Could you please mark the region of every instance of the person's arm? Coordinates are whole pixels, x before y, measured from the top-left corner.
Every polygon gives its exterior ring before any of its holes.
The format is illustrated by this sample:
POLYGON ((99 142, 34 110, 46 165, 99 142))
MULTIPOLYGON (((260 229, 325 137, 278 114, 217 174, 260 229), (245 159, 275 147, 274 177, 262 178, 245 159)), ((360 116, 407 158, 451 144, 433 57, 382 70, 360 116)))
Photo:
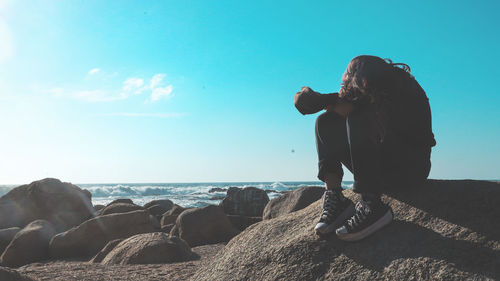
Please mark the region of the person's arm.
POLYGON ((313 114, 325 109, 329 105, 337 103, 339 98, 338 93, 322 94, 314 91, 308 87, 302 87, 301 91, 296 93, 294 99, 294 104, 298 111, 304 115, 307 114, 313 114))

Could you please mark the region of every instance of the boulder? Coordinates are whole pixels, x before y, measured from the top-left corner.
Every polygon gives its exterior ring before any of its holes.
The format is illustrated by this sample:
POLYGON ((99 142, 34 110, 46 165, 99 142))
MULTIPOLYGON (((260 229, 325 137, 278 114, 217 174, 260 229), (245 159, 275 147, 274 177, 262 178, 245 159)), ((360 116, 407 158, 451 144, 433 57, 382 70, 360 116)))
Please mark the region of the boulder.
POLYGON ((242 189, 237 187, 231 187, 227 190, 227 194, 220 204, 226 214, 235 215, 247 216, 252 217, 262 216, 262 213, 267 203, 269 202, 269 198, 267 194, 264 190, 253 187, 246 187, 242 189))
MULTIPOLYGON (((173 228, 174 228, 175 224, 168 224, 161 227, 161 232, 168 233, 170 233, 173 228)), ((171 235, 174 236, 179 236, 177 235, 171 235)))
POLYGON ((121 242, 103 259, 102 264, 106 265, 119 264, 123 265, 128 264, 149 264, 166 263, 186 261, 196 258, 196 254, 192 252, 190 248, 185 241, 177 237, 169 237, 169 235, 162 232, 155 232, 135 235, 121 242))
MULTIPOLYGON (((414 189, 392 191, 382 199, 393 208, 395 218, 393 222, 364 240, 356 242, 346 242, 338 240, 335 235, 319 237, 314 232, 314 226, 321 211, 321 199, 303 209, 252 225, 234 238, 209 262, 200 266, 191 280, 249 280, 294 280, 500 280, 500 189, 500 183, 481 181, 450 181, 430 180, 414 189)), ((352 200, 356 200, 360 197, 349 190, 343 193, 352 200)))
POLYGON ((94 209, 96 213, 97 212, 105 208, 106 206, 98 204, 99 205, 94 205, 94 209))
POLYGON ((281 215, 293 212, 304 208, 308 206, 322 197, 326 188, 318 186, 304 186, 292 191, 286 193, 269 201, 264 210, 262 218, 265 220, 277 217, 281 215))
POLYGON ((16 270, 4 267, 0 267, 0 280, 3 281, 33 281, 35 280, 31 278, 21 274, 18 272, 16 270))
POLYGON ((175 223, 177 218, 183 211, 188 210, 178 205, 174 205, 169 211, 164 214, 163 215, 161 219, 161 225, 162 227, 166 225, 175 223))
POLYGON ((155 205, 159 205, 163 207, 163 208, 167 210, 165 212, 169 210, 173 207, 174 203, 170 200, 166 199, 163 199, 159 200, 154 200, 144 204, 144 208, 148 209, 153 206, 155 205))
POLYGON ((116 199, 106 205, 107 206, 109 206, 113 204, 119 203, 134 204, 132 200, 128 198, 118 198, 120 199, 116 199))
POLYGON ((211 188, 208 192, 208 193, 221 192, 225 192, 228 190, 225 188, 221 188, 215 187, 217 188, 211 188))
POLYGON ((27 185, 16 187, 0 198, 0 214, 10 214, 0 216, 0 229, 15 227, 24 227, 29 223, 38 219, 43 219, 52 223, 55 227, 57 231, 63 231, 77 225, 91 217, 94 212, 89 193, 70 183, 64 183, 56 179, 50 178, 33 182, 27 185))
POLYGON ((245 229, 249 226, 256 223, 261 221, 263 219, 260 217, 250 217, 234 215, 227 215, 227 217, 232 225, 237 229, 241 231, 245 229))
POLYGON ((1 229, 0 232, 0 255, 2 254, 5 248, 9 245, 14 236, 22 229, 18 227, 11 227, 13 228, 1 229))
POLYGON ((99 251, 89 262, 90 263, 100 263, 116 246, 117 245, 125 239, 116 239, 107 243, 104 247, 104 248, 99 251))
POLYGON ((176 226, 172 231, 177 227, 178 236, 185 241, 192 247, 201 245, 212 244, 229 241, 234 236, 240 232, 232 226, 221 207, 212 205, 210 205, 203 208, 195 208, 184 211, 179 216, 176 221, 176 226))
POLYGON ((154 216, 159 219, 160 221, 162 217, 164 213, 165 213, 169 210, 164 207, 165 206, 157 205, 153 205, 147 208, 147 209, 150 213, 150 214, 154 216))
POLYGON ((170 231, 170 236, 177 236, 178 238, 179 234, 179 230, 176 224, 174 224, 170 231))
POLYGON ((58 234, 51 239, 49 249, 51 257, 56 258, 83 257, 88 257, 96 255, 109 241, 123 238, 127 238, 133 235, 141 233, 154 232, 155 230, 147 210, 139 210, 130 212, 106 215, 100 216, 86 221, 80 225, 65 232, 58 234))
POLYGON ((0 263, 2 266, 13 267, 17 267, 37 261, 43 260, 48 258, 48 248, 50 239, 57 233, 54 227, 50 222, 43 220, 36 220, 29 224, 15 235, 11 242, 4 251, 0 258, 0 263))
POLYGON ((99 211, 99 215, 106 215, 119 213, 123 213, 140 210, 143 210, 144 208, 140 206, 134 204, 124 203, 114 203, 107 206, 101 210, 99 211))

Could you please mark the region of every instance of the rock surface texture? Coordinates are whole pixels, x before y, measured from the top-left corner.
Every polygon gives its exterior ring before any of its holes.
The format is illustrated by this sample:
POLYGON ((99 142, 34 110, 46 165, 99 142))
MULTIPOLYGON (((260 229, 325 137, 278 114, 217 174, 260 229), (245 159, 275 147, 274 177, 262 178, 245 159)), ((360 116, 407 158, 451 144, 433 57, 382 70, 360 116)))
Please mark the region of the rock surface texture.
POLYGON ((100 263, 116 246, 117 245, 125 239, 116 239, 107 243, 104 247, 104 248, 99 251, 89 262, 92 263, 100 263))
POLYGON ((8 245, 9 245, 14 236, 22 229, 18 227, 11 227, 13 228, 1 229, 0 232, 0 256, 8 245))
POLYGON ((192 247, 201 245, 212 244, 229 241, 234 236, 240 232, 232 226, 226 215, 219 206, 210 205, 206 207, 190 209, 185 211, 180 214, 176 221, 176 225, 172 231, 177 228, 178 236, 188 243, 192 247))
POLYGON ((16 234, 1 256, 0 257, 0 263, 2 266, 13 267, 17 267, 37 261, 43 260, 48 258, 48 248, 50 239, 56 234, 55 228, 53 226, 50 222, 43 220, 36 220, 29 224, 16 234))
POLYGON ((16 187, 0 198, 0 214, 10 214, 0 216, 0 229, 12 227, 23 227, 35 220, 39 219, 43 219, 52 223, 58 231, 63 231, 77 225, 91 217, 94 212, 89 192, 69 183, 64 183, 56 179, 51 178, 47 178, 42 180, 33 182, 29 184, 16 187))
POLYGON ((3 281, 33 281, 35 280, 19 273, 15 270, 9 268, 1 267, 0 268, 0 280, 3 281))
POLYGON ((101 216, 91 219, 72 229, 54 236, 50 242, 50 256, 54 258, 82 257, 89 256, 93 256, 99 252, 109 241, 117 239, 126 238, 141 233, 155 232, 148 210, 140 210, 126 213, 114 214, 101 216))
MULTIPOLYGON (((464 180, 460 181, 429 180, 424 184, 409 190, 400 190, 390 192, 382 198, 394 209, 395 218, 392 223, 366 239, 355 243, 339 241, 334 235, 321 238, 315 235, 313 229, 321 209, 320 199, 304 209, 253 225, 232 239, 215 257, 213 261, 199 268, 191 280, 394 280, 500 280, 500 193, 500 184, 493 182, 464 180)), ((343 193, 352 200, 357 200, 359 196, 348 190, 343 193)))
POLYGON ((144 208, 140 206, 134 204, 126 203, 114 203, 107 206, 101 210, 99 211, 99 215, 106 215, 119 213, 123 213, 140 210, 144 210, 144 208))
POLYGON ((321 198, 324 193, 325 189, 324 187, 316 186, 304 186, 292 191, 285 193, 282 195, 269 201, 264 210, 262 218, 265 220, 277 217, 281 215, 290 213, 304 208, 321 198))
POLYGON ((242 189, 237 187, 231 187, 227 190, 227 194, 220 204, 226 214, 243 216, 254 217, 262 216, 262 213, 266 205, 269 201, 269 197, 265 191, 254 187, 246 187, 242 189))
POLYGON ((163 227, 170 224, 175 224, 177 218, 182 212, 186 210, 186 208, 184 208, 178 205, 174 205, 168 212, 164 213, 161 219, 161 227, 163 227))
POLYGON ((198 256, 193 253, 185 241, 177 237, 171 237, 167 234, 162 232, 155 232, 135 235, 121 242, 103 259, 102 264, 106 265, 119 264, 149 264, 166 263, 186 261, 196 258, 198 256))

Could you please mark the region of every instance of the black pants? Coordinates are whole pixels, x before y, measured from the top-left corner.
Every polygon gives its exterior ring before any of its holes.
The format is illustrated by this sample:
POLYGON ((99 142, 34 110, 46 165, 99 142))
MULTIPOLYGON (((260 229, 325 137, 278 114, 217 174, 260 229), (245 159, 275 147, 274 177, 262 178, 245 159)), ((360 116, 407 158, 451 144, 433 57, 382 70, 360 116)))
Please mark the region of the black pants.
POLYGON ((342 179, 343 175, 342 163, 354 174, 353 191, 357 193, 380 194, 391 188, 403 188, 416 185, 424 181, 430 172, 430 147, 413 144, 399 136, 388 128, 382 142, 374 134, 374 114, 368 110, 355 110, 346 119, 334 112, 325 112, 318 117, 316 123, 316 140, 319 164, 318 178, 323 181, 327 173, 334 173, 342 179))

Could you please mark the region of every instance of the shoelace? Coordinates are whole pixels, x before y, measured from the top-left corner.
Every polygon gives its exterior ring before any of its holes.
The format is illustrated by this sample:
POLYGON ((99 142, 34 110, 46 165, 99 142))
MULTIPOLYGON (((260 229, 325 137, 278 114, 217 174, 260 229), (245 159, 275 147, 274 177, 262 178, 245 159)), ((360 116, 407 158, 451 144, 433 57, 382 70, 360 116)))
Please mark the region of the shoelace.
POLYGON ((327 190, 326 192, 325 190, 325 195, 323 203, 323 210, 322 217, 326 219, 332 216, 334 216, 339 204, 340 198, 339 194, 333 191, 327 190))
POLYGON ((356 211, 354 215, 349 219, 348 219, 347 224, 351 230, 352 229, 353 229, 360 225, 366 218, 370 213, 371 211, 367 203, 361 200, 357 202, 355 207, 356 211))

